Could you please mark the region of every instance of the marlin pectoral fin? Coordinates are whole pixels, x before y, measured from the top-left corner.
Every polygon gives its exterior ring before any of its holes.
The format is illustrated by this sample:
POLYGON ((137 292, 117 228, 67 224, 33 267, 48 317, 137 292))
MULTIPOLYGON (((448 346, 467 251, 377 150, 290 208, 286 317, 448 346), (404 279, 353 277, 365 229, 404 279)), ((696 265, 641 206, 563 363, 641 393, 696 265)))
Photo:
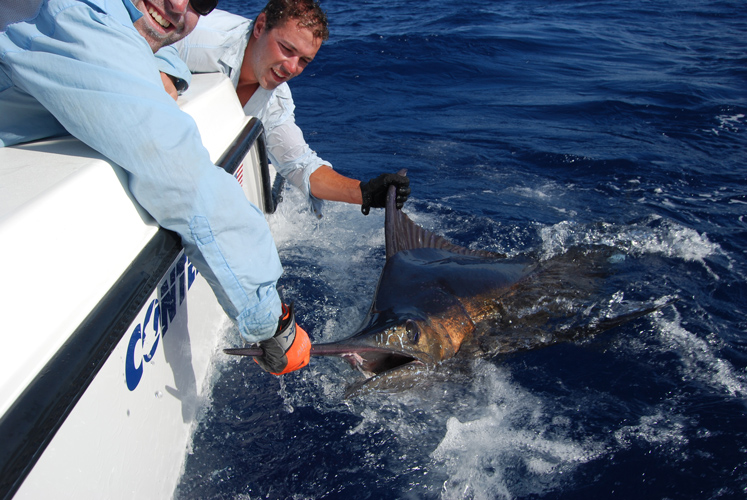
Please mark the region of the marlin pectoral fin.
POLYGON ((424 377, 428 376, 430 369, 424 363, 416 362, 396 368, 373 377, 369 377, 350 385, 345 392, 345 398, 350 398, 357 397, 376 392, 401 392, 412 388, 422 383, 424 377))

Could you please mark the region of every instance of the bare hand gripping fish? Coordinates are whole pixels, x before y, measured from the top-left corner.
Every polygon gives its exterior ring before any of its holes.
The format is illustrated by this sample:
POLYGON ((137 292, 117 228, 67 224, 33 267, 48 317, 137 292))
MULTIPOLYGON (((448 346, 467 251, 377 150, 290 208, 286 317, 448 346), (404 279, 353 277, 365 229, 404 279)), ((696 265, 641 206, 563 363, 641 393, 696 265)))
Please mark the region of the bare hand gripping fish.
MULTIPOLYGON (((592 299, 601 282, 610 272, 611 249, 604 247, 576 249, 543 262, 526 257, 507 258, 503 255, 458 246, 416 224, 394 204, 394 187, 390 187, 385 218, 386 260, 369 313, 358 332, 343 341, 312 345, 311 355, 342 356, 367 377, 348 391, 349 395, 397 386, 425 366, 431 366, 459 355, 466 357, 487 357, 578 339, 610 328, 651 312, 663 306, 637 303, 613 312, 599 313, 599 303, 592 299)), ((224 349, 229 355, 260 356, 260 348, 224 349)))

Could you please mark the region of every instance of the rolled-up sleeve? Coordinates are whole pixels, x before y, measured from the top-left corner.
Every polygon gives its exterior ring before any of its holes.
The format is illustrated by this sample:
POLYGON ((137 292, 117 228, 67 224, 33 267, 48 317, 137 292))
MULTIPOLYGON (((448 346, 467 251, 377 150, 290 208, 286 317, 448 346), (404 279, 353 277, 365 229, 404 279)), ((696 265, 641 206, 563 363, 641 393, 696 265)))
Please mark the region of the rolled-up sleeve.
POLYGON ((320 166, 325 165, 332 168, 331 164, 321 158, 310 147, 305 140, 302 131, 295 122, 294 112, 295 107, 290 90, 287 84, 283 84, 274 91, 264 112, 260 118, 265 127, 268 155, 276 170, 294 186, 303 192, 309 202, 311 209, 320 216, 324 202, 311 194, 310 177, 320 166))
POLYGON ((191 73, 186 64, 179 56, 179 54, 173 46, 162 47, 155 55, 158 67, 160 71, 169 75, 174 78, 175 86, 180 94, 186 90, 191 82, 191 73))

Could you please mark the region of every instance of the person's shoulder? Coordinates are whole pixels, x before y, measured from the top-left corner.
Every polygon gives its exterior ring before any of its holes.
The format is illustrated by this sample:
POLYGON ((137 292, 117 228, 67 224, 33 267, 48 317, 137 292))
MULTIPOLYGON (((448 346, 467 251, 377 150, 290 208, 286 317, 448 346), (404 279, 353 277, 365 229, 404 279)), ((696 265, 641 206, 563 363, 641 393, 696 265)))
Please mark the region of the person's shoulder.
POLYGON ((287 100, 292 100, 292 94, 289 86, 287 82, 284 82, 277 87, 273 92, 273 93, 276 98, 287 100))
MULTIPOLYGON (((140 14, 138 10, 132 5, 122 1, 90 0, 86 2, 82 2, 78 0, 49 0, 44 2, 40 1, 31 1, 28 6, 32 8, 36 7, 36 15, 38 16, 40 12, 45 12, 55 18, 62 14, 69 16, 76 16, 80 18, 80 22, 84 22, 92 18, 97 20, 93 22, 100 22, 100 18, 108 18, 123 23, 132 23, 132 16, 140 14)), ((26 18, 30 19, 34 16, 26 18)))
POLYGON ((253 20, 222 10, 217 9, 206 16, 201 16, 197 25, 196 30, 206 30, 226 33, 236 31, 247 31, 253 20))
POLYGON ((241 46, 241 52, 246 44, 251 27, 252 21, 243 17, 225 11, 215 10, 207 16, 201 16, 194 30, 188 36, 174 44, 178 49, 180 53, 184 52, 185 48, 206 49, 221 47, 228 48, 241 46))
POLYGON ((173 46, 178 50, 179 54, 193 73, 222 72, 228 75, 236 86, 238 79, 238 75, 251 28, 251 20, 225 11, 216 10, 207 16, 202 16, 193 32, 183 39, 176 42, 173 46))

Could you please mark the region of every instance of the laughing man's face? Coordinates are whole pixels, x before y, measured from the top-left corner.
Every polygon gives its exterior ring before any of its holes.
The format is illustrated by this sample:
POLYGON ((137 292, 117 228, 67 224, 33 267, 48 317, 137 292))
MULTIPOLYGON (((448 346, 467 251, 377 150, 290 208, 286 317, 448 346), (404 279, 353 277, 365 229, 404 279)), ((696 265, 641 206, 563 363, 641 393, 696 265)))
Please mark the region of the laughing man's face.
POLYGON ((139 33, 146 39, 154 53, 162 47, 172 44, 188 35, 196 26, 199 16, 191 7, 188 0, 133 0, 134 4, 144 15, 134 24, 139 33))
POLYGON ((322 43, 321 38, 315 38, 310 28, 300 27, 297 19, 290 19, 270 30, 266 26, 266 19, 265 14, 260 14, 254 24, 251 57, 245 56, 244 66, 242 66, 242 78, 249 72, 246 76, 252 81, 258 82, 263 88, 271 90, 283 83, 301 74, 305 68, 315 57, 322 43))

